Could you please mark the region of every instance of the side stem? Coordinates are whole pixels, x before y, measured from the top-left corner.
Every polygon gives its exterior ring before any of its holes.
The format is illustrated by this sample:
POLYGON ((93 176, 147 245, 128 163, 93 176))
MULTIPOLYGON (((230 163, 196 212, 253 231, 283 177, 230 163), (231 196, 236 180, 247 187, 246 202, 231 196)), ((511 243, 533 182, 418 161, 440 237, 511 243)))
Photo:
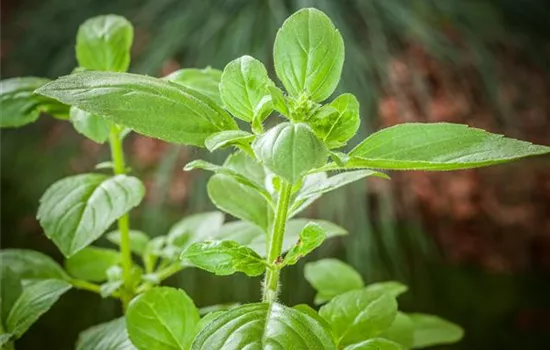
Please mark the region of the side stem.
POLYGON ((280 270, 277 266, 277 261, 279 260, 282 253, 282 247, 289 207, 292 187, 288 182, 282 181, 274 220, 270 234, 268 250, 268 263, 273 264, 274 268, 267 270, 263 287, 263 302, 271 303, 276 301, 278 295, 280 270))
MULTIPOLYGON (((129 217, 127 213, 118 219, 118 228, 120 235, 120 250, 123 273, 123 281, 124 287, 121 294, 121 299, 123 306, 125 311, 134 294, 132 283, 132 275, 131 271, 132 267, 132 259, 130 247, 130 236, 129 217)), ((119 127, 113 124, 110 129, 110 139, 109 137, 114 172, 116 175, 123 174, 126 172, 121 136, 121 131, 119 127)))

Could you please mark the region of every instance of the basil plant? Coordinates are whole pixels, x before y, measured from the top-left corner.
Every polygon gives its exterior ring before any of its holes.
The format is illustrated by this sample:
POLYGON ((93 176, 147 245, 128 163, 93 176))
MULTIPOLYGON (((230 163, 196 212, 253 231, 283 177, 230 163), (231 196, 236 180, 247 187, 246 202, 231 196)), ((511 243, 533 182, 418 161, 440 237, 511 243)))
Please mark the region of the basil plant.
MULTIPOLYGON (((127 30, 111 22, 78 31, 77 57, 83 69, 42 85, 32 95, 31 88, 9 96, 34 101, 25 105, 30 113, 55 104, 68 106, 86 120, 93 116, 96 123, 109 125, 115 176, 81 175, 60 181, 45 192, 38 215, 45 232, 67 256, 77 257, 117 219, 120 233, 112 237, 122 248, 122 285, 112 289, 126 304, 125 317, 83 332, 78 349, 347 349, 413 349, 458 341, 462 336, 461 328, 436 316, 399 313, 396 298, 407 289, 397 281, 366 285, 355 270, 342 262, 331 259, 306 264, 305 277, 318 292, 314 303, 321 306, 318 311, 307 305, 288 306, 279 301, 281 271, 299 261, 331 237, 346 234, 345 229, 323 220, 297 218, 298 214, 326 193, 371 176, 390 179, 385 170, 412 170, 435 171, 477 168, 550 152, 550 147, 535 145, 462 125, 446 123, 410 123, 397 125, 372 134, 348 152, 343 151, 360 126, 359 101, 349 92, 334 97, 344 62, 344 40, 329 18, 318 9, 302 9, 286 20, 276 35, 272 58, 280 87, 271 78, 261 61, 246 55, 230 62, 223 70, 182 70, 162 79, 125 72, 129 59, 127 30), (174 143, 206 148, 212 152, 227 148, 232 151, 222 165, 197 159, 186 165, 185 170, 201 169, 215 173, 208 180, 207 193, 217 208, 239 220, 223 223, 222 213, 209 213, 201 219, 173 229, 180 233, 142 243, 143 235, 130 233, 126 213, 144 197, 141 182, 127 174, 120 155, 120 135, 127 130, 174 143), (252 277, 263 276, 262 301, 210 312, 203 317, 184 290, 157 286, 164 269, 178 269, 191 265, 221 276, 240 272, 252 277), (145 270, 123 257, 135 246, 143 247, 145 270)), ((117 274, 108 268, 106 277, 117 274)), ((93 258, 92 269, 100 264, 93 258)))

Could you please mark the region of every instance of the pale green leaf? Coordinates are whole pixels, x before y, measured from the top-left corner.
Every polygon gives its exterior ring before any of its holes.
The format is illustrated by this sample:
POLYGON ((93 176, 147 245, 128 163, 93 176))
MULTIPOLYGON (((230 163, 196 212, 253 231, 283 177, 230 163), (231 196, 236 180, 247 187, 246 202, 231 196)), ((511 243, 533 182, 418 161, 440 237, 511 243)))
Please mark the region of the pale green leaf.
POLYGON ((68 272, 75 278, 94 282, 101 282, 107 280, 107 271, 111 266, 116 265, 121 262, 121 256, 119 252, 115 250, 95 247, 86 247, 75 254, 65 261, 65 266, 68 272))
POLYGON ((37 251, 21 249, 5 249, 0 252, 0 265, 7 266, 21 279, 55 279, 68 280, 69 277, 62 267, 50 257, 37 251))
POLYGON ((219 131, 238 129, 235 121, 210 98, 184 86, 164 80, 146 76, 126 73, 92 72, 81 72, 60 78, 37 89, 37 93, 77 107, 91 113, 100 115, 115 123, 128 127, 139 133, 170 142, 202 146, 207 137, 219 131))
POLYGON ((136 349, 129 340, 124 316, 114 320, 96 325, 80 333, 76 346, 76 350, 134 350, 136 349))
POLYGON ((414 330, 414 343, 412 347, 414 349, 425 348, 435 345, 455 343, 462 339, 464 332, 460 326, 436 316, 426 314, 414 313, 408 315, 413 324, 414 330))
POLYGON ((329 301, 336 296, 344 293, 364 287, 364 283, 360 274, 350 266, 339 260, 335 259, 325 259, 305 264, 304 272, 305 278, 314 288, 317 292, 315 299, 315 304, 321 304, 329 301))
MULTIPOLYGON (((131 251, 135 253, 140 255, 144 252, 147 245, 150 240, 149 236, 145 233, 141 231, 135 230, 130 230, 129 233, 130 243, 130 247, 131 251)), ((120 247, 120 233, 117 229, 117 231, 113 231, 106 234, 106 238, 112 243, 120 247)))
POLYGON ((331 337, 320 323, 306 314, 298 310, 286 307, 277 303, 270 304, 264 303, 244 305, 225 312, 216 318, 201 330, 193 342, 191 350, 206 350, 219 349, 230 350, 253 349, 279 349, 308 350, 312 349, 335 350, 336 348, 332 341, 331 337))
MULTIPOLYGON (((12 334, 8 333, 2 333, 4 334, 0 334, 0 348, 3 349, 4 349, 4 345, 8 343, 11 339, 13 336, 12 334)), ((9 348, 5 349, 8 350, 9 348)))
POLYGON ((188 263, 220 276, 229 275, 238 272, 242 272, 249 276, 259 276, 266 270, 265 261, 253 250, 234 241, 226 240, 220 241, 207 241, 194 243, 185 250, 181 256, 183 263, 188 263))
POLYGON ((234 152, 228 156, 224 163, 224 167, 231 169, 245 177, 255 183, 260 187, 264 187, 265 185, 266 172, 263 166, 257 161, 250 156, 243 152, 234 152))
POLYGON ((325 164, 328 156, 328 152, 322 141, 319 140, 308 125, 303 123, 282 123, 274 127, 264 134, 257 137, 253 144, 253 148, 257 157, 266 167, 292 184, 300 180, 311 170, 325 164))
POLYGON ((127 71, 130 63, 130 51, 133 40, 133 28, 130 22, 123 17, 115 15, 103 15, 88 19, 79 28, 76 40, 76 55, 79 66, 90 70, 122 72, 127 71))
POLYGON ((222 103, 219 92, 219 83, 221 79, 222 71, 208 67, 204 69, 187 68, 178 70, 162 78, 182 85, 190 89, 192 89, 208 97, 221 106, 222 103))
POLYGON ((0 267, 0 326, 5 324, 10 311, 14 304, 21 294, 23 289, 20 277, 7 265, 1 264, 0 267))
POLYGON ((36 320, 42 315, 49 310, 59 297, 71 288, 70 284, 64 281, 55 279, 45 279, 47 280, 34 281, 25 285, 23 291, 11 309, 6 321, 6 328, 7 332, 11 333, 17 338, 21 337, 36 320))
POLYGON ((102 235, 114 221, 140 203, 144 195, 145 190, 143 185, 137 178, 124 175, 118 175, 113 177, 97 174, 83 174, 65 178, 54 183, 44 194, 41 199, 37 217, 47 236, 52 239, 66 257, 70 257, 87 246, 102 235))
POLYGON ((286 265, 293 265, 297 263, 299 259, 305 256, 311 252, 316 248, 321 245, 326 238, 326 234, 323 228, 314 222, 309 222, 303 229, 300 233, 298 240, 293 247, 291 247, 284 259, 283 263, 286 265))
POLYGON ((344 60, 344 43, 342 37, 329 18, 321 11, 311 8, 306 8, 295 13, 287 19, 277 33, 274 45, 274 62, 277 75, 290 95, 297 98, 301 93, 306 92, 313 101, 319 102, 328 98, 334 91, 340 79, 344 60))
POLYGON ((133 299, 126 312, 126 322, 129 338, 137 349, 144 350, 160 349, 165 350, 187 350, 195 335, 196 328, 200 319, 198 311, 190 298, 183 290, 166 287, 156 287, 133 299))
POLYGON ((283 115, 283 116, 288 117, 290 116, 290 112, 288 108, 288 104, 284 95, 283 91, 276 86, 274 85, 268 87, 271 97, 272 104, 274 109, 283 115))
POLYGON ((81 134, 98 143, 103 143, 109 139, 110 127, 110 123, 103 118, 97 115, 91 114, 74 106, 70 108, 70 119, 75 129, 81 134))
POLYGON ((228 130, 226 131, 222 131, 218 133, 213 134, 205 140, 205 145, 208 150, 212 152, 218 149, 234 145, 238 145, 240 144, 247 145, 254 140, 255 136, 245 131, 239 130, 228 130))
POLYGON ((508 138, 464 125, 448 123, 406 123, 384 129, 370 136, 349 153, 350 157, 350 164, 356 164, 372 168, 406 170, 449 170, 473 168, 502 163, 529 156, 550 153, 550 147, 531 144, 531 143, 508 138))
POLYGON ((396 297, 404 293, 408 290, 407 286, 399 282, 393 281, 389 281, 385 282, 379 282, 370 284, 365 287, 366 290, 373 292, 377 292, 389 294, 396 297))
POLYGON ((367 340, 345 347, 344 350, 406 350, 401 345, 393 341, 382 338, 375 338, 367 340))
POLYGON ((409 317, 405 314, 401 312, 398 312, 391 326, 378 336, 382 338, 387 339, 400 344, 406 349, 410 349, 412 347, 414 339, 414 327, 413 323, 409 317))

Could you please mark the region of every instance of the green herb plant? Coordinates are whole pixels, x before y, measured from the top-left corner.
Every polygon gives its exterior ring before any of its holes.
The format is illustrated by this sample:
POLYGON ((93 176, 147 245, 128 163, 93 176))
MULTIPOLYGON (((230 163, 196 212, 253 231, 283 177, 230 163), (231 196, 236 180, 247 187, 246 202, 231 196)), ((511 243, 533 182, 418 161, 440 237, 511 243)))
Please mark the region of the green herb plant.
MULTIPOLYGON (((457 341, 462 335, 460 328, 434 316, 400 313, 395 298, 407 288, 395 281, 367 286, 353 269, 335 259, 306 265, 306 277, 318 291, 316 304, 326 303, 318 311, 306 305, 285 306, 279 298, 281 272, 313 251, 328 237, 344 234, 345 230, 331 223, 294 217, 325 193, 371 176, 390 179, 382 170, 412 170, 435 171, 473 168, 502 163, 529 156, 550 153, 550 148, 508 138, 464 125, 441 123, 432 124, 412 123, 397 125, 372 134, 347 153, 342 150, 358 130, 360 122, 359 103, 351 93, 343 93, 328 101, 338 85, 344 61, 344 40, 326 15, 315 9, 302 9, 287 19, 277 33, 273 53, 275 71, 284 91, 271 80, 263 63, 249 56, 243 56, 229 63, 219 77, 218 92, 204 91, 164 79, 118 72, 84 71, 61 77, 38 88, 35 94, 100 117, 107 122, 169 142, 204 147, 213 152, 226 147, 233 150, 221 166, 198 159, 188 164, 184 170, 202 169, 214 172, 207 185, 208 196, 219 209, 241 220, 223 224, 216 232, 174 249, 184 267, 192 265, 219 275, 241 272, 251 277, 263 276, 262 301, 212 312, 201 319, 192 301, 182 290, 153 286, 130 302, 123 321, 116 325, 105 325, 89 331, 87 339, 109 339, 111 348, 123 348, 112 345, 126 325, 129 340, 136 349, 380 349, 384 350, 418 348, 457 341)), ((113 220, 131 207, 126 200, 132 194, 120 195, 97 207, 95 216, 102 214, 113 220)), ((88 244, 89 237, 69 240, 60 235, 66 252, 88 244)), ((56 232, 75 221, 63 217, 54 228, 56 232)), ((75 188, 86 187, 86 181, 75 181, 75 188)), ((50 211, 39 212, 42 221, 50 215, 50 211)), ((103 194, 111 191, 102 186, 103 194)), ((122 45, 113 45, 115 52, 122 45)), ((120 289, 121 296, 129 291, 120 289)))

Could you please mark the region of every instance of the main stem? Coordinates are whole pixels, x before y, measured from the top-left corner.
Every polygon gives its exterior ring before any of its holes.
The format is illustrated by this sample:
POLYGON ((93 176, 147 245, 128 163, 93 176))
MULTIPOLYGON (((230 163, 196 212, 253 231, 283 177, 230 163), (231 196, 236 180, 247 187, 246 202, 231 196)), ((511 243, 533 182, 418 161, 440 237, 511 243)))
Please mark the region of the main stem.
MULTIPOLYGON (((132 259, 130 245, 130 236, 129 217, 127 213, 118 219, 118 228, 120 236, 120 250, 123 273, 123 283, 124 287, 121 293, 121 299, 123 306, 124 311, 135 294, 132 287, 132 275, 131 271, 132 267, 132 259)), ((110 128, 110 146, 114 172, 116 175, 125 173, 126 169, 121 137, 121 131, 119 127, 113 124, 110 128)))
POLYGON ((270 238, 268 250, 268 263, 273 264, 273 268, 268 269, 264 280, 263 293, 263 302, 271 303, 275 301, 278 295, 280 270, 278 267, 278 262, 282 253, 282 247, 289 207, 292 187, 289 183, 283 180, 281 186, 279 193, 279 197, 276 208, 276 212, 269 239, 270 238))

